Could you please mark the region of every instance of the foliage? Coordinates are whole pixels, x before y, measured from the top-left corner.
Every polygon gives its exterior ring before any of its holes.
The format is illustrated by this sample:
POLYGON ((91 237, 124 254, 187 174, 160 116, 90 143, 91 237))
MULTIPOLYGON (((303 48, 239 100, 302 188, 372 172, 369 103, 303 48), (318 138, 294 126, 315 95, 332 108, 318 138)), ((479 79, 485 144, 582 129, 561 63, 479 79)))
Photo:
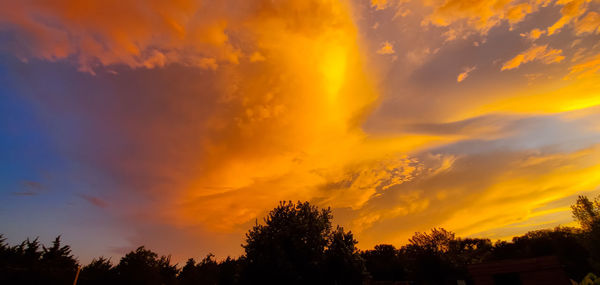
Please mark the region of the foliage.
POLYGON ((571 206, 573 217, 575 220, 579 222, 583 229, 587 230, 591 230, 595 227, 599 226, 600 220, 600 196, 596 198, 593 202, 589 200, 586 196, 579 196, 575 204, 571 206))
MULTIPOLYGON (((552 229, 532 231, 508 241, 500 241, 493 243, 488 239, 474 238, 459 238, 452 232, 439 227, 427 232, 417 232, 409 240, 407 244, 399 248, 386 244, 376 245, 373 249, 360 252, 356 247, 357 242, 352 233, 340 227, 331 228, 331 209, 320 209, 305 202, 282 202, 266 216, 263 224, 257 224, 247 233, 244 248, 245 254, 238 258, 229 258, 219 261, 210 253, 198 262, 191 257, 181 269, 172 264, 169 256, 161 256, 142 246, 122 257, 115 267, 108 258, 99 257, 81 269, 78 285, 112 284, 182 284, 223 284, 361 284, 367 279, 374 281, 412 281, 418 284, 445 284, 468 279, 467 265, 495 260, 528 258, 552 255, 557 257, 571 280, 582 280, 581 284, 600 284, 600 279, 590 272, 600 274, 600 245, 599 198, 592 201, 581 195, 572 207, 574 218, 581 223, 582 229, 563 227, 552 229)), ((41 244, 38 239, 27 239, 19 244, 10 246, 0 234, 0 284, 72 284, 79 264, 72 254, 69 246, 61 245, 60 235, 48 246, 41 244)))
POLYGON ((325 252, 325 257, 323 269, 327 270, 321 274, 327 277, 326 283, 331 284, 362 284, 362 280, 367 276, 366 268, 363 260, 356 247, 357 242, 354 238, 351 232, 344 232, 343 228, 338 226, 329 236, 329 243, 325 252))
POLYGON ((213 259, 215 255, 209 254, 201 261, 197 265, 193 258, 190 258, 182 269, 182 270, 178 277, 180 284, 208 284, 206 285, 218 284, 219 278, 218 271, 218 263, 213 259))
POLYGON ((157 254, 142 246, 127 254, 123 257, 115 268, 117 277, 120 284, 158 284, 175 284, 178 271, 175 265, 170 265, 170 257, 162 256, 159 258, 157 254))
POLYGON ((362 251, 361 256, 364 258, 366 267, 373 280, 378 281, 394 281, 407 280, 406 261, 396 248, 393 245, 385 244, 376 245, 373 250, 362 251))
POLYGON ((356 242, 351 233, 345 233, 341 227, 331 232, 331 209, 324 209, 320 210, 306 202, 281 202, 278 207, 272 210, 265 219, 265 225, 255 225, 246 236, 245 253, 245 262, 244 281, 250 283, 263 283, 274 284, 284 282, 290 284, 322 284, 330 282, 360 283, 362 279, 362 261, 355 247, 356 242), (353 274, 348 275, 351 270, 353 274))
POLYGON ((78 281, 78 284, 85 285, 90 285, 113 284, 116 282, 116 273, 110 260, 101 256, 100 258, 95 259, 89 264, 82 268, 78 281))
POLYGON ((37 238, 32 240, 27 239, 20 244, 11 247, 5 243, 4 239, 0 237, 0 284, 68 284, 73 282, 78 265, 78 263, 71 254, 71 250, 69 246, 61 246, 60 236, 55 239, 50 247, 46 247, 41 244, 37 238))
POLYGON ((600 278, 599 278, 595 275, 592 273, 588 273, 579 284, 582 285, 600 285, 600 278))

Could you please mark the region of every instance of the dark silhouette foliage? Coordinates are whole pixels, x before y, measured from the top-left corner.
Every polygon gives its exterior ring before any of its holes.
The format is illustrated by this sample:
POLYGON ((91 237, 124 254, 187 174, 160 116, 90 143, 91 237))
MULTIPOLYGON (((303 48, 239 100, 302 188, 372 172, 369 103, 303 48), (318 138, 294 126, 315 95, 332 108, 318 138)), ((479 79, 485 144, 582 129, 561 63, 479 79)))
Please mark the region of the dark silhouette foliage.
POLYGON ((192 257, 188 260, 179 275, 180 284, 208 284, 206 285, 218 284, 219 280, 219 266, 217 262, 213 259, 214 255, 209 254, 200 262, 196 264, 196 262, 192 257))
POLYGON ((344 232, 343 228, 338 226, 330 235, 328 245, 324 255, 324 260, 322 270, 326 270, 321 274, 326 277, 325 284, 361 284, 363 279, 367 276, 366 268, 363 260, 356 247, 357 242, 354 238, 351 232, 344 232))
POLYGON ((408 262, 393 245, 385 244, 376 245, 373 250, 367 250, 362 252, 361 254, 365 262, 366 267, 372 279, 376 281, 395 281, 408 280, 407 267, 408 262))
POLYGON ((110 260, 103 257, 95 259, 89 264, 82 268, 78 280, 78 284, 85 285, 90 285, 113 284, 117 282, 116 273, 110 260))
POLYGON ((582 228, 589 231, 598 226, 600 222, 600 197, 596 198, 594 201, 590 201, 587 196, 579 196, 575 204, 571 206, 573 218, 579 222, 582 228))
POLYGON ((175 284, 178 271, 175 265, 170 265, 170 257, 164 256, 158 257, 158 255, 142 246, 124 256, 116 267, 115 269, 117 278, 119 284, 158 284, 175 284))
POLYGON ((579 196, 575 204, 571 206, 572 210, 573 216, 580 224, 585 231, 585 240, 587 248, 590 250, 590 254, 593 258, 594 262, 594 267, 598 269, 600 268, 600 196, 596 197, 594 201, 590 201, 586 196, 579 196))
POLYGON ((281 202, 279 206, 272 210, 265 219, 265 225, 255 225, 246 236, 246 242, 243 246, 245 250, 245 268, 242 281, 253 284, 318 284, 358 284, 362 283, 363 269, 362 261, 355 246, 356 242, 350 232, 346 233, 339 226, 335 231, 331 231, 331 221, 332 217, 330 209, 319 209, 306 202, 281 202), (351 270, 353 274, 348 275, 351 270))
POLYGON ((8 246, 3 238, 0 238, 0 284, 68 284, 73 282, 78 267, 78 263, 71 253, 70 246, 61 246, 60 236, 55 239, 50 247, 46 247, 40 244, 37 238, 33 240, 27 239, 20 244, 12 247, 8 246))
MULTIPOLYGON (((79 285, 116 284, 184 285, 191 284, 225 285, 242 284, 367 284, 373 282, 388 282, 409 281, 413 284, 456 284, 457 279, 469 282, 467 265, 491 261, 549 256, 556 256, 570 279, 595 284, 600 281, 597 277, 600 271, 600 197, 592 201, 581 195, 572 207, 573 217, 581 224, 582 228, 559 227, 552 229, 532 231, 508 241, 499 241, 492 243, 489 239, 473 238, 459 238, 452 232, 439 227, 427 232, 417 232, 409 240, 407 244, 399 248, 386 244, 376 245, 373 250, 359 251, 356 247, 357 242, 352 233, 338 226, 334 230, 331 224, 332 215, 330 209, 320 209, 305 202, 282 202, 266 216, 263 224, 257 224, 247 233, 244 247, 245 255, 218 261, 210 253, 198 262, 191 257, 181 268, 172 263, 169 256, 161 256, 142 246, 127 254, 115 265, 107 258, 97 258, 81 269, 78 281, 79 285)), ((0 284, 72 284, 79 266, 69 246, 61 245, 60 235, 48 246, 42 245, 38 239, 27 239, 19 244, 10 246, 0 234, 0 284)))

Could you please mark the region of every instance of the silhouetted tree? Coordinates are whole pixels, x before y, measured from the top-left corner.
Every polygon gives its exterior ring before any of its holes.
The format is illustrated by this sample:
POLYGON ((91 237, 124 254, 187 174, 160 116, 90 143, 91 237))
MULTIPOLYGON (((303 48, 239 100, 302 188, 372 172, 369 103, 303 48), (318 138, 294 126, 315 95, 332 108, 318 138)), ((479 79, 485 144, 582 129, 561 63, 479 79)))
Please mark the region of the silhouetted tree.
POLYGON ((584 230, 583 237, 584 235, 584 243, 587 249, 589 250, 591 258, 590 262, 596 273, 600 273, 600 196, 591 201, 585 196, 579 196, 575 204, 571 206, 573 216, 580 224, 584 230))
POLYGON ((45 284, 67 284, 72 283, 75 277, 78 266, 78 262, 76 261, 71 253, 71 248, 67 245, 61 246, 60 236, 57 236, 50 247, 42 246, 43 250, 41 261, 41 266, 42 274, 45 278, 45 284))
POLYGON ((115 267, 118 283, 121 284, 158 284, 175 284, 178 271, 175 265, 170 265, 170 257, 162 256, 159 258, 157 254, 151 251, 146 249, 142 246, 127 254, 121 259, 119 264, 115 267))
POLYGON ((455 234, 442 228, 432 228, 431 233, 423 232, 416 232, 409 240, 409 246, 420 250, 424 250, 433 252, 438 253, 443 253, 447 252, 450 248, 451 242, 455 240, 455 234))
POLYGON ((399 251, 392 245, 383 244, 379 245, 376 245, 373 250, 364 251, 361 255, 365 261, 366 268, 373 280, 378 281, 397 281, 406 280, 407 276, 405 262, 399 254, 399 251))
POLYGON ((202 261, 197 264, 193 258, 190 258, 182 269, 178 277, 179 284, 205 284, 209 285, 218 284, 219 278, 219 264, 213 259, 214 255, 208 254, 202 261))
POLYGON ((364 262, 356 247, 357 242, 354 238, 351 232, 344 232, 343 228, 338 226, 330 235, 329 243, 325 252, 324 271, 322 274, 327 278, 326 283, 331 284, 361 284, 363 279, 368 276, 364 262))
POLYGON ((579 196, 575 204, 571 206, 573 216, 575 220, 579 222, 583 229, 589 231, 591 230, 600 223, 600 196, 592 202, 585 196, 579 196))
POLYGON ((449 260, 457 267, 463 267, 470 264, 480 263, 486 260, 491 256, 493 245, 489 239, 475 238, 457 238, 450 241, 449 247, 447 253, 449 260))
POLYGON ((60 236, 54 240, 51 247, 46 247, 40 244, 37 238, 33 240, 27 239, 20 244, 12 247, 8 246, 4 241, 1 242, 0 265, 0 284, 65 284, 72 283, 74 279, 78 264, 72 255, 69 246, 60 246, 60 236))
POLYGON ((409 244, 401 248, 400 254, 405 256, 409 262, 409 275, 413 280, 417 280, 423 284, 443 284, 451 280, 464 279, 464 271, 457 268, 451 261, 447 254, 451 247, 452 242, 455 241, 455 234, 442 228, 433 228, 430 233, 423 233, 417 232, 413 237, 409 239, 409 244))
POLYGON ((359 268, 362 261, 359 257, 354 246, 356 242, 350 233, 345 233, 341 228, 331 233, 331 209, 324 209, 320 210, 306 202, 281 202, 278 207, 272 210, 265 219, 265 225, 255 225, 246 236, 246 242, 243 246, 246 254, 245 259, 244 282, 258 284, 333 284, 341 278, 338 274, 359 268), (324 271, 331 274, 324 275, 324 271))
POLYGON ((93 285, 112 284, 116 283, 116 273, 114 268, 110 260, 106 258, 102 257, 95 259, 93 259, 91 263, 82 268, 79 278, 78 283, 80 285, 93 285))
POLYGON ((239 278, 241 268, 241 264, 240 259, 233 259, 229 257, 219 263, 219 280, 218 284, 223 285, 229 285, 238 284, 239 278))
MULTIPOLYGON (((110 284, 147 284, 152 285, 189 284, 360 284, 369 274, 373 281, 391 281, 410 280, 418 284, 449 284, 458 279, 468 279, 466 265, 494 260, 538 257, 551 255, 557 256, 570 279, 588 282, 598 282, 591 272, 600 274, 600 197, 592 201, 581 195, 572 207, 574 218, 581 223, 582 229, 559 227, 552 229, 532 231, 508 241, 499 241, 493 244, 489 239, 469 238, 458 238, 450 231, 436 227, 429 232, 417 233, 409 239, 409 243, 398 249, 391 245, 378 245, 372 250, 358 252, 353 234, 338 226, 332 231, 330 209, 319 209, 306 202, 282 202, 268 214, 263 225, 256 225, 246 234, 245 255, 237 259, 228 258, 218 263, 211 253, 199 262, 189 259, 180 272, 167 256, 160 256, 142 246, 125 255, 116 267, 106 258, 95 259, 82 269, 78 285, 110 284)), ((78 264, 68 245, 62 246, 59 235, 48 248, 36 239, 28 239, 11 247, 0 234, 0 284, 72 284, 78 264)))

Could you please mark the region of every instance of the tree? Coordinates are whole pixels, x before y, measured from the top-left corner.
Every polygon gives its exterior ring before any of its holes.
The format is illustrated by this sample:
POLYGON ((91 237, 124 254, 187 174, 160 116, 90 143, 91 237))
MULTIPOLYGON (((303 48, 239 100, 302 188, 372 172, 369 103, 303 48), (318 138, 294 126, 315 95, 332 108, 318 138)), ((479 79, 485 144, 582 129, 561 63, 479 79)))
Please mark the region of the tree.
POLYGON ((41 268, 45 277, 45 284, 65 284, 72 283, 75 277, 77 269, 79 265, 71 253, 71 248, 67 245, 61 246, 60 236, 57 236, 50 247, 42 246, 43 252, 41 259, 41 268))
POLYGON ((594 261, 592 266, 600 273, 600 196, 591 201, 585 196, 579 196, 575 204, 571 206, 573 216, 581 225, 584 231, 584 243, 594 261))
POLYGON ((475 238, 457 238, 449 242, 450 244, 449 249, 447 253, 452 263, 456 266, 464 266, 469 264, 480 263, 486 260, 491 254, 493 246, 491 241, 489 239, 475 238))
POLYGON ((230 285, 237 284, 239 280, 240 270, 240 263, 241 265, 240 259, 244 260, 243 257, 239 259, 235 259, 228 257, 219 263, 219 285, 230 285))
POLYGON ((87 265, 81 270, 78 282, 78 284, 83 285, 91 285, 114 284, 116 281, 115 270, 110 260, 103 257, 99 257, 101 258, 93 259, 91 263, 87 265))
POLYGON ((332 284, 362 284, 362 280, 368 275, 364 262, 356 247, 357 242, 354 238, 351 232, 345 232, 343 228, 338 226, 330 235, 329 243, 325 252, 325 260, 323 268, 324 270, 323 274, 327 279, 327 283, 332 284))
POLYGON ((409 245, 421 249, 431 251, 437 253, 445 253, 450 249, 450 245, 453 240, 455 240, 455 234, 442 228, 433 228, 430 234, 423 232, 416 232, 409 240, 409 245))
POLYGON ((188 260, 178 276, 179 284, 199 284, 214 285, 218 284, 219 278, 219 265, 214 259, 214 254, 208 254, 202 261, 197 264, 193 258, 191 258, 188 260))
POLYGON ((11 247, 4 243, 0 263, 0 284, 33 284, 42 282, 43 278, 40 271, 41 266, 40 261, 43 253, 38 238, 31 240, 29 238, 19 244, 11 247))
POLYGON ((68 284, 73 282, 78 265, 77 261, 71 254, 71 250, 69 246, 61 246, 60 235, 54 241, 50 247, 43 246, 38 240, 38 238, 31 240, 29 238, 17 245, 11 247, 4 243, 4 241, 0 242, 0 284, 68 284))
POLYGON ((332 217, 330 209, 319 209, 306 202, 293 203, 289 202, 282 202, 268 214, 264 221, 264 225, 255 225, 246 235, 246 244, 243 245, 246 255, 244 260, 245 268, 242 281, 255 284, 260 283, 265 284, 324 284, 337 281, 336 273, 345 272, 350 267, 356 266, 361 260, 358 256, 355 247, 356 242, 350 233, 345 233, 340 227, 332 233, 331 228, 331 221, 332 217), (336 269, 330 275, 325 275, 322 269, 328 265, 336 269))
POLYGON ((442 228, 433 228, 430 233, 423 233, 417 232, 413 237, 409 239, 409 244, 401 248, 400 254, 407 257, 409 266, 409 275, 412 279, 420 281, 426 284, 442 284, 450 280, 463 279, 464 274, 464 270, 460 270, 455 264, 453 264, 447 253, 450 251, 452 243, 455 241, 455 234, 442 228))
POLYGON ((162 256, 159 258, 157 254, 142 246, 125 255, 115 269, 117 275, 118 283, 123 284, 155 284, 159 285, 166 284, 175 284, 178 271, 175 265, 170 265, 170 257, 162 256))
POLYGON ((402 258, 399 254, 399 252, 393 245, 385 244, 375 245, 373 250, 364 251, 361 255, 365 261, 366 269, 370 274, 372 279, 376 281, 397 281, 406 280, 406 267, 402 258))
POLYGON ((578 221, 584 230, 590 231, 595 227, 599 227, 600 221, 600 196, 596 198, 593 202, 589 200, 587 196, 579 196, 575 204, 571 206, 573 218, 578 221))

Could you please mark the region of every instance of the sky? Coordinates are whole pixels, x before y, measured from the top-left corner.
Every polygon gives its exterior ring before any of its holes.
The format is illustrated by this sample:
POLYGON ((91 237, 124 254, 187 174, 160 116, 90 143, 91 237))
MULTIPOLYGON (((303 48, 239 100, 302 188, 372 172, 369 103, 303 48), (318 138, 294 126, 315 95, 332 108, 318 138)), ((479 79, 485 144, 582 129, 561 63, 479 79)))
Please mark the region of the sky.
POLYGON ((140 244, 180 262, 212 252, 219 258, 241 255, 244 234, 282 200, 305 201, 332 210, 335 222, 352 231, 362 250, 384 243, 402 246, 413 233, 441 226, 461 236, 507 239, 534 229, 574 225, 569 208, 578 195, 597 196, 600 189, 600 0, 282 0, 214 1, 192 0, 88 0, 22 1, 0 0, 0 232, 13 245, 31 236, 47 243, 59 234, 83 264, 100 255, 117 259, 140 244))

